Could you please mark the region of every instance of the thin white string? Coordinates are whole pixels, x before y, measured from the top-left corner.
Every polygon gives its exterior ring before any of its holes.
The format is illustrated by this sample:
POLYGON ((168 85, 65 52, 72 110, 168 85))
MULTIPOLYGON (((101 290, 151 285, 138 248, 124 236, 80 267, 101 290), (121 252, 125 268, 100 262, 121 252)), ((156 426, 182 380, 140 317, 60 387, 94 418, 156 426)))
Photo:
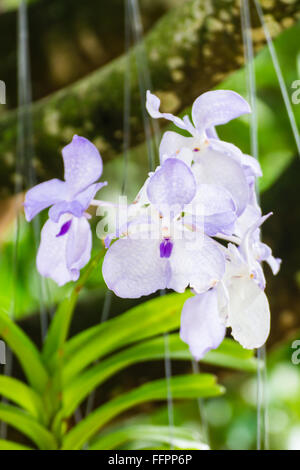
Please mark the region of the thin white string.
POLYGON ((131 36, 130 31, 130 20, 129 5, 127 0, 125 2, 125 56, 126 60, 124 82, 124 101, 123 124, 123 143, 124 163, 123 178, 121 192, 123 196, 126 192, 126 187, 128 176, 128 163, 130 144, 130 126, 131 104, 131 83, 130 60, 130 55, 129 53, 131 36))
POLYGON ((241 22, 244 47, 245 63, 248 98, 251 106, 250 123, 250 133, 251 155, 258 160, 258 118, 257 111, 256 88, 256 83, 254 61, 253 47, 251 27, 251 21, 249 5, 249 0, 241 0, 241 22))
POLYGON ((258 362, 257 369, 257 450, 268 450, 269 446, 268 434, 268 398, 267 377, 266 354, 266 348, 267 347, 263 346, 257 350, 257 358, 258 362))
POLYGON ((173 398, 171 386, 172 368, 170 356, 169 337, 168 333, 164 333, 164 361, 165 373, 167 385, 167 399, 168 421, 169 428, 170 446, 170 450, 174 450, 174 411, 173 398))
MULTIPOLYGON (((255 70, 252 35, 250 10, 249 5, 249 0, 241 0, 241 20, 245 59, 245 65, 248 97, 252 110, 250 117, 250 134, 251 154, 259 161, 258 134, 258 117, 257 110, 255 70)), ((265 346, 257 350, 257 435, 257 450, 268 448, 268 417, 267 394, 267 378, 266 355, 266 349, 265 346)), ((256 190, 257 198, 259 201, 259 191, 257 185, 256 190)))
MULTIPOLYGON (((207 419, 205 403, 203 399, 199 398, 198 397, 197 402, 198 410, 202 426, 202 438, 205 444, 206 443, 210 448, 210 440, 208 423, 207 419)), ((196 374, 200 374, 200 368, 199 364, 196 360, 192 360, 192 365, 193 373, 196 374)))
POLYGON ((263 357, 263 367, 262 374, 263 372, 264 394, 263 401, 264 405, 263 424, 265 432, 264 433, 264 448, 265 450, 269 450, 269 395, 268 378, 267 359, 267 355, 266 346, 264 345, 261 349, 261 353, 263 357))
MULTIPOLYGON (((105 322, 109 317, 110 310, 111 306, 112 294, 110 290, 107 290, 105 294, 101 317, 100 324, 105 322)), ((89 395, 86 406, 85 415, 86 416, 88 416, 91 412, 93 408, 96 394, 96 390, 93 390, 91 394, 89 395)), ((80 421, 82 418, 82 416, 80 408, 78 408, 75 413, 75 416, 76 422, 80 421)))
POLYGON ((138 0, 128 0, 128 4, 130 9, 130 19, 135 42, 136 63, 140 93, 141 105, 147 149, 150 171, 154 171, 155 167, 156 155, 158 147, 159 128, 156 120, 151 120, 146 110, 145 103, 147 89, 152 89, 151 77, 149 69, 146 50, 143 39, 143 29, 138 0), (153 128, 153 138, 152 140, 151 124, 153 128))
MULTIPOLYGON (((25 179, 25 184, 31 186, 36 185, 36 180, 35 171, 33 165, 34 150, 33 141, 33 128, 31 111, 32 101, 31 79, 29 51, 28 42, 29 42, 28 31, 27 10, 26 1, 22 0, 19 9, 18 34, 18 133, 17 144, 18 164, 17 175, 25 179)), ((38 291, 39 307, 41 330, 41 339, 43 341, 47 333, 48 325, 48 317, 45 305, 45 295, 49 296, 45 279, 39 275, 37 285, 38 291)), ((34 237, 35 252, 37 250, 39 243, 41 225, 39 216, 36 216, 32 222, 34 237)), ((21 178, 16 193, 20 192, 23 188, 21 178)))

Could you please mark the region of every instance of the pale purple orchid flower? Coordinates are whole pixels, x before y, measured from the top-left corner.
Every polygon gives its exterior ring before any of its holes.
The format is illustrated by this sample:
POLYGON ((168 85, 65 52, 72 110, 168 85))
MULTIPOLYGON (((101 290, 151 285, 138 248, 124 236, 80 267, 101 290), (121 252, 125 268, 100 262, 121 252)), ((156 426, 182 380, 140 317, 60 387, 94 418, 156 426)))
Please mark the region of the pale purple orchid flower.
POLYGON ((218 234, 230 235, 233 233, 237 219, 236 210, 236 206, 231 194, 226 189, 219 185, 209 184, 198 184, 196 195, 192 203, 186 208, 186 212, 184 216, 184 222, 191 225, 192 227, 201 228, 202 224, 203 226, 204 233, 209 236, 215 236, 218 234))
POLYGON ((241 275, 232 278, 226 283, 222 282, 216 287, 203 294, 197 295, 185 303, 182 313, 180 333, 181 339, 188 344, 192 355, 198 360, 202 359, 209 350, 218 348, 225 336, 226 327, 230 327, 232 336, 246 349, 260 348, 266 341, 269 335, 270 327, 270 310, 266 295, 252 278, 241 275), (220 289, 225 289, 227 300, 227 304, 220 303, 220 289))
POLYGON ((98 150, 88 139, 75 135, 71 143, 64 147, 62 151, 64 166, 64 174, 65 182, 58 179, 53 179, 39 184, 30 189, 26 194, 24 205, 26 220, 30 221, 41 211, 51 206, 49 213, 49 217, 53 222, 57 222, 62 214, 69 213, 79 218, 89 206, 97 191, 108 183, 96 183, 102 174, 103 166, 102 159, 98 150))
POLYGON ((251 349, 261 347, 266 341, 269 334, 270 326, 270 312, 267 298, 264 292, 266 284, 264 273, 261 265, 263 261, 267 262, 271 268, 274 275, 278 274, 282 260, 273 256, 271 250, 265 243, 261 242, 260 226, 273 214, 270 213, 264 216, 259 215, 254 222, 250 223, 245 231, 238 247, 232 244, 228 244, 228 265, 223 282, 227 285, 229 302, 227 312, 227 325, 231 327, 233 337, 238 341, 246 348, 251 349))
POLYGON ((227 123, 233 119, 251 111, 250 106, 239 94, 229 90, 218 90, 205 93, 197 98, 192 107, 192 123, 187 115, 183 119, 176 117, 169 113, 163 113, 159 112, 160 102, 159 98, 147 91, 146 109, 153 118, 164 118, 171 121, 178 127, 189 132, 193 137, 186 137, 171 131, 165 132, 160 145, 160 157, 161 161, 169 157, 179 156, 182 149, 187 148, 191 150, 190 161, 198 183, 214 184, 225 188, 231 193, 237 208, 237 216, 242 213, 248 203, 249 195, 247 176, 251 174, 260 174, 259 164, 251 156, 245 156, 235 145, 219 140, 213 126, 227 123))
POLYGON ((36 262, 38 271, 41 275, 53 279, 60 287, 70 281, 77 281, 80 275, 80 271, 88 262, 91 256, 92 240, 92 235, 89 223, 86 216, 76 217, 71 214, 64 214, 60 217, 58 222, 54 222, 49 218, 44 225, 41 232, 41 239, 36 262))
POLYGON ((243 258, 246 262, 251 274, 261 289, 265 289, 266 283, 265 278, 261 264, 264 261, 268 263, 274 275, 278 273, 280 268, 281 260, 282 259, 276 258, 272 255, 272 251, 269 246, 262 242, 261 239, 260 227, 273 213, 266 214, 268 215, 258 217, 255 222, 250 225, 243 235, 239 248, 238 248, 243 258))
POLYGON ((261 242, 258 233, 260 226, 271 214, 258 218, 246 232, 239 246, 229 243, 226 256, 226 268, 224 277, 214 288, 207 292, 189 299, 183 307, 180 333, 182 340, 189 344, 190 350, 195 358, 200 359, 205 355, 208 350, 217 348, 224 338, 226 327, 230 327, 232 335, 244 348, 249 349, 259 348, 266 342, 270 329, 270 311, 268 301, 264 292, 265 280, 260 261, 266 260, 273 269, 273 273, 277 275, 280 265, 280 260, 273 257, 270 248, 261 242))
POLYGON ((236 92, 228 90, 217 90, 204 93, 196 99, 192 107, 192 115, 193 125, 188 116, 184 116, 183 119, 176 117, 169 113, 162 113, 159 111, 160 101, 158 97, 153 94, 148 90, 147 95, 146 107, 150 115, 154 118, 163 118, 172 121, 178 127, 189 132, 194 138, 199 139, 197 142, 203 144, 207 136, 206 132, 209 131, 210 135, 217 136, 212 129, 218 125, 225 124, 234 119, 244 114, 250 113, 251 109, 248 103, 236 92))
POLYGON ((219 315, 218 292, 216 287, 202 294, 195 295, 187 300, 184 305, 182 310, 181 319, 180 338, 189 345, 190 351, 193 356, 196 360, 202 359, 207 352, 218 347, 224 339, 226 331, 226 325, 219 315))
POLYGON ((64 172, 65 181, 53 179, 35 186, 26 193, 24 207, 26 219, 30 221, 41 211, 51 206, 49 213, 49 219, 42 228, 41 239, 37 257, 37 269, 42 276, 51 278, 59 285, 79 279, 80 269, 84 267, 90 259, 92 239, 91 230, 85 212, 91 203, 97 191, 107 183, 96 183, 102 173, 103 164, 99 152, 95 146, 85 138, 75 135, 71 143, 63 148, 64 172))
MULTIPOLYGON (((111 245, 105 256, 102 269, 104 279, 108 287, 116 293, 119 297, 134 298, 150 294, 160 289, 170 288, 178 292, 184 292, 185 288, 190 286, 198 292, 204 292, 216 284, 223 277, 225 266, 224 256, 217 243, 202 233, 201 239, 193 236, 194 232, 186 228, 180 219, 181 215, 192 202, 197 192, 195 178, 190 168, 183 162, 174 158, 169 158, 150 177, 146 185, 147 200, 143 192, 143 199, 148 201, 158 211, 158 218, 150 219, 143 232, 130 236, 130 229, 126 234, 126 238, 121 238, 111 245)), ((130 226, 135 227, 134 221, 130 226)))

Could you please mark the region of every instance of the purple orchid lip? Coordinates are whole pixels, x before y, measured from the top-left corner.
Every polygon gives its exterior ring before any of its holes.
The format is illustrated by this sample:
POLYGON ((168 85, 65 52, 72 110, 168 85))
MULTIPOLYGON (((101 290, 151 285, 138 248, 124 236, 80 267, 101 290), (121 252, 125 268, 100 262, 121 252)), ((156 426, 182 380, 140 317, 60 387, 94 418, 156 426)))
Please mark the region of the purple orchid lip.
POLYGON ((160 257, 163 258, 169 258, 171 255, 173 247, 173 243, 171 242, 169 238, 166 238, 161 242, 160 247, 160 257))
POLYGON ((65 235, 69 230, 72 222, 72 219, 69 220, 62 225, 60 230, 58 234, 55 236, 58 237, 65 235))

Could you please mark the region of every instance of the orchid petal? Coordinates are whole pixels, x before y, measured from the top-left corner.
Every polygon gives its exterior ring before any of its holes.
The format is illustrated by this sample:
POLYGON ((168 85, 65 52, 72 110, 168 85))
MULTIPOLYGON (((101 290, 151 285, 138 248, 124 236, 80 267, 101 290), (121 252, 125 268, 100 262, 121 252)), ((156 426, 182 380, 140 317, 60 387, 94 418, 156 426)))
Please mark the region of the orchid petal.
POLYGON ((212 139, 212 137, 209 141, 209 147, 214 150, 232 158, 241 165, 243 162, 243 154, 241 150, 238 147, 231 143, 223 141, 219 139, 212 139))
POLYGON ((74 200, 75 201, 61 201, 55 204, 50 208, 49 213, 49 218, 54 222, 58 222, 61 216, 62 215, 68 213, 73 215, 76 217, 81 217, 84 211, 84 209, 78 201, 74 200))
POLYGON ((194 242, 185 240, 174 240, 174 245, 170 259, 171 276, 168 282, 167 287, 178 292, 184 292, 185 288, 189 286, 194 289, 198 293, 202 293, 215 286, 218 281, 222 278, 225 270, 225 262, 223 254, 215 242, 204 235, 201 241, 196 239, 194 242))
POLYGON ((261 167, 257 159, 249 155, 243 153, 242 158, 242 164, 249 176, 254 176, 255 178, 260 177, 263 175, 261 167))
POLYGON ((160 289, 165 289, 169 274, 168 258, 160 258, 160 241, 149 239, 144 240, 140 239, 135 240, 127 238, 118 240, 110 246, 105 256, 102 268, 103 276, 108 288, 112 290, 118 296, 124 298, 137 298, 144 295, 148 295, 160 289))
POLYGON ((41 240, 36 260, 38 272, 43 276, 53 279, 60 286, 72 280, 73 280, 72 275, 69 271, 66 265, 66 254, 67 234, 63 236, 57 237, 60 231, 61 224, 55 223, 49 219, 42 228, 41 235, 41 240))
POLYGON ((183 148, 193 149, 193 143, 195 139, 192 137, 185 137, 175 132, 171 131, 166 131, 163 135, 159 148, 160 162, 163 163, 167 158, 172 157, 177 157, 183 148))
POLYGON ((72 278, 78 279, 80 274, 80 270, 87 264, 90 259, 91 255, 92 241, 92 236, 91 229, 89 223, 85 217, 78 218, 73 218, 72 225, 68 238, 66 249, 66 262, 68 269, 72 274, 72 278))
POLYGON ((172 122, 178 127, 182 129, 187 130, 187 124, 181 119, 169 113, 161 113, 159 110, 160 104, 160 100, 157 96, 153 94, 148 90, 147 92, 146 101, 146 108, 151 117, 156 119, 159 118, 163 118, 172 122))
POLYGON ((249 196, 249 191, 248 184, 241 165, 229 157, 224 156, 222 153, 206 148, 205 150, 201 151, 193 167, 193 171, 195 175, 196 179, 199 184, 214 184, 225 188, 231 195, 237 209, 237 215, 240 215, 244 210, 248 202, 249 196))
POLYGON ((101 176, 103 167, 101 156, 97 148, 86 138, 75 135, 71 143, 64 147, 62 151, 65 171, 64 176, 73 195, 83 190, 96 181, 101 176))
POLYGON ((242 278, 236 278, 229 289, 230 295, 230 300, 228 324, 232 329, 232 335, 245 349, 252 349, 261 347, 266 341, 268 337, 270 329, 270 313, 268 301, 264 291, 260 289, 254 280, 242 278))
POLYGON ((245 210, 244 211, 237 220, 236 223, 234 232, 235 234, 236 235, 242 239, 245 235, 247 231, 261 216, 261 212, 260 208, 252 205, 248 204, 245 210))
POLYGON ((232 158, 242 165, 245 171, 247 176, 252 176, 256 178, 262 176, 262 172, 261 167, 257 159, 249 155, 245 154, 236 146, 234 144, 217 139, 211 138, 209 141, 209 145, 212 149, 224 154, 232 158))
POLYGON ((218 296, 216 288, 188 299, 185 303, 182 310, 181 321, 180 336, 183 341, 189 345, 190 351, 196 360, 201 360, 210 349, 215 349, 220 345, 224 338, 226 330, 225 324, 221 321, 218 310, 218 296))
MULTIPOLYGON (((254 224, 249 227, 244 236, 240 245, 240 250, 243 255, 248 262, 251 263, 251 261, 254 255, 253 252, 253 242, 257 241, 256 240, 255 237, 255 233, 259 228, 272 214, 272 212, 269 213, 259 218, 254 224)), ((256 238, 259 238, 257 234, 256 238)))
POLYGON ((280 268, 282 261, 280 258, 276 258, 272 255, 269 256, 269 257, 264 260, 269 264, 269 265, 272 271, 273 275, 277 275, 280 269, 280 268))
POLYGON ((192 165, 194 157, 193 151, 189 148, 185 147, 183 147, 179 152, 176 157, 179 160, 183 162, 189 167, 192 165))
POLYGON ((235 213, 231 211, 232 212, 225 212, 209 216, 204 217, 204 230, 207 236, 216 236, 217 234, 221 234, 230 236, 233 233, 235 225, 236 217, 235 213))
POLYGON ((26 219, 28 221, 30 221, 40 212, 51 205, 56 203, 64 199, 67 195, 68 189, 66 183, 58 179, 52 179, 42 183, 35 186, 28 191, 27 192, 25 197, 24 208, 26 219))
POLYGON ((224 124, 244 114, 250 113, 251 109, 248 103, 236 92, 228 90, 216 90, 207 92, 199 96, 195 101, 192 108, 192 117, 194 124, 198 131, 202 132, 203 131, 217 125, 224 124))
POLYGON ((259 261, 264 261, 268 263, 273 273, 273 275, 277 275, 280 269, 281 264, 282 260, 280 258, 276 258, 272 255, 272 251, 270 247, 264 243, 263 243, 259 241, 257 243, 258 247, 257 248, 259 251, 259 261))
POLYGON ((175 158, 168 158, 163 164, 150 178, 147 188, 147 194, 150 202, 160 208, 164 206, 171 207, 179 206, 182 207, 190 202, 196 194, 196 182, 193 174, 190 168, 184 163, 182 161, 175 158))
POLYGON ((229 191, 221 186, 210 184, 202 184, 198 186, 197 194, 195 200, 196 203, 200 204, 203 209, 203 212, 205 216, 232 211, 235 212, 236 208, 235 204, 229 191))
MULTIPOLYGON (((225 188, 215 185, 201 184, 198 188, 196 196, 191 204, 194 208, 191 212, 195 215, 186 215, 183 222, 187 223, 199 225, 204 228, 205 235, 213 236, 220 233, 232 234, 236 218, 236 208, 231 195, 225 188)), ((185 212, 189 212, 189 207, 185 208, 185 212)))
POLYGON ((218 133, 217 132, 215 128, 216 127, 213 127, 206 129, 206 132, 207 138, 212 139, 217 139, 215 140, 219 139, 218 133))
POLYGON ((75 281, 79 278, 80 270, 89 261, 91 249, 91 231, 88 221, 83 217, 79 218, 71 217, 72 222, 68 230, 63 233, 62 228, 66 223, 70 221, 70 216, 65 213, 60 219, 58 224, 49 219, 42 228, 41 235, 41 240, 37 256, 37 269, 42 276, 51 278, 60 286, 70 281, 75 281))
POLYGON ((80 192, 75 196, 75 200, 78 201, 85 211, 88 207, 89 207, 91 202, 94 198, 97 192, 101 189, 107 185, 107 182, 102 182, 100 183, 96 183, 89 186, 84 190, 80 192))

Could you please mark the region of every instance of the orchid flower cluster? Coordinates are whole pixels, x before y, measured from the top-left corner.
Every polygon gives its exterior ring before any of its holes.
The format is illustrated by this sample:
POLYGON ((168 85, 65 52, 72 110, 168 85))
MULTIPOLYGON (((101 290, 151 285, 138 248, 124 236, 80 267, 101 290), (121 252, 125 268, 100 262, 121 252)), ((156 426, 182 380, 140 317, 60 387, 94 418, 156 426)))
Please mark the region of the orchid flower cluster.
MULTIPOLYGON (((266 283, 261 263, 266 260, 275 275, 280 267, 280 260, 273 257, 271 249, 260 240, 261 225, 271 214, 263 216, 256 197, 256 179, 262 175, 260 166, 256 159, 244 153, 232 144, 219 140, 215 127, 251 111, 247 102, 235 92, 226 90, 206 92, 196 99, 192 107, 192 120, 187 116, 180 118, 168 113, 160 113, 160 99, 147 91, 146 108, 152 118, 164 118, 173 122, 180 132, 166 131, 159 146, 160 165, 148 177, 133 203, 127 207, 127 219, 105 238, 106 252, 102 268, 103 276, 108 288, 121 298, 138 298, 167 288, 181 293, 190 288, 193 295, 185 302, 182 312, 180 335, 196 359, 201 359, 207 351, 218 347, 230 326, 232 336, 244 347, 250 349, 261 347, 269 336, 270 314, 268 301, 264 291, 266 283)), ((92 237, 86 210, 92 204, 96 204, 95 195, 107 183, 98 183, 103 167, 101 157, 96 147, 84 137, 74 136, 73 141, 62 150, 66 181, 55 179, 39 184, 27 192, 24 205, 28 222, 43 209, 50 207, 48 220, 41 231, 41 241, 37 256, 37 268, 41 275, 52 278, 60 285, 77 280, 91 253, 92 237)))

